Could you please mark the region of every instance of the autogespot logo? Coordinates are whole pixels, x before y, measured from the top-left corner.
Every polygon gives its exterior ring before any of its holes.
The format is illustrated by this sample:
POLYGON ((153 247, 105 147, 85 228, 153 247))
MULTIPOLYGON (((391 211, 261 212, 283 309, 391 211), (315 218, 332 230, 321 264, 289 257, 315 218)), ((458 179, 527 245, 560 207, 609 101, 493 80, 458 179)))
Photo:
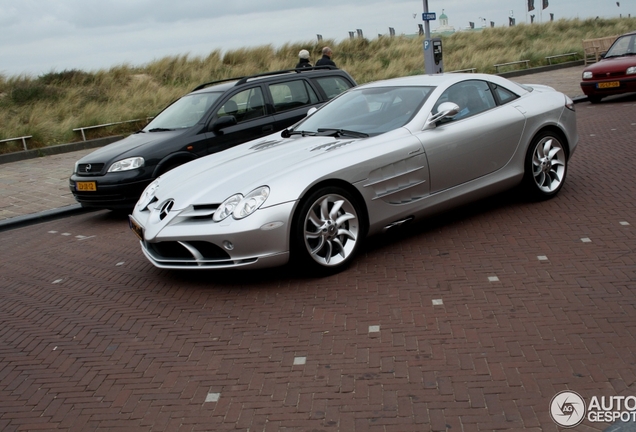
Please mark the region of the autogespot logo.
POLYGON ((550 414, 553 420, 556 424, 566 428, 574 427, 580 424, 585 419, 586 411, 586 404, 582 397, 576 392, 566 390, 558 393, 552 398, 550 405, 550 414))

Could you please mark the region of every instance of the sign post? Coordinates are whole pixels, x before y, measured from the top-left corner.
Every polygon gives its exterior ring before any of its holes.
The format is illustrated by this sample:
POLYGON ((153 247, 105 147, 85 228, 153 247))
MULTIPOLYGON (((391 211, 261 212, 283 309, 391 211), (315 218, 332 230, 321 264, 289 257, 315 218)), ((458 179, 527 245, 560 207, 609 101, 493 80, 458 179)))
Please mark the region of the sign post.
POLYGON ((429 12, 428 7, 428 0, 423 0, 424 11, 422 15, 422 18, 425 23, 425 38, 423 44, 425 74, 434 74, 443 73, 442 50, 442 44, 440 38, 431 39, 430 28, 430 21, 434 21, 436 18, 436 12, 429 12))

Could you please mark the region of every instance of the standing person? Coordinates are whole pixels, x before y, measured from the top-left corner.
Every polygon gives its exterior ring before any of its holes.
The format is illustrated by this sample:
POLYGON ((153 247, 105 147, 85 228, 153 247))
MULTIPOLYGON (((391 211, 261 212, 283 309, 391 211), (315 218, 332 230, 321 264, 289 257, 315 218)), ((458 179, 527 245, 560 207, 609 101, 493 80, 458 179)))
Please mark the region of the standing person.
POLYGON ((336 67, 336 63, 331 60, 332 53, 333 55, 331 48, 329 47, 324 47, 322 50, 322 58, 320 59, 316 62, 316 66, 331 66, 336 67))
POLYGON ((312 64, 310 63, 309 56, 309 52, 304 49, 299 52, 298 57, 299 55, 299 61, 296 66, 296 68, 312 67, 312 64))

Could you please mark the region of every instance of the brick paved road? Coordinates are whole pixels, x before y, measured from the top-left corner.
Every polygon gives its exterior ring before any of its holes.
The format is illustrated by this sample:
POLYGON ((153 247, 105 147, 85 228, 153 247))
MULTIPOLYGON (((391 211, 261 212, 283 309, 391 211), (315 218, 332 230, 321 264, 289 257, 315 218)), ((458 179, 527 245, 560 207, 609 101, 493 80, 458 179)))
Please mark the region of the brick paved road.
MULTIPOLYGON (((352 268, 331 278, 309 279, 279 269, 252 273, 182 273, 157 270, 144 259, 124 220, 106 212, 90 213, 0 233, 0 430, 5 431, 400 431, 558 430, 548 414, 549 401, 559 390, 572 389, 588 400, 593 396, 636 395, 636 224, 634 171, 636 122, 636 99, 632 97, 608 103, 577 105, 581 140, 562 193, 550 202, 529 204, 512 192, 408 228, 403 232, 371 240, 352 268)), ((587 422, 573 430, 598 431, 610 425, 587 422)))

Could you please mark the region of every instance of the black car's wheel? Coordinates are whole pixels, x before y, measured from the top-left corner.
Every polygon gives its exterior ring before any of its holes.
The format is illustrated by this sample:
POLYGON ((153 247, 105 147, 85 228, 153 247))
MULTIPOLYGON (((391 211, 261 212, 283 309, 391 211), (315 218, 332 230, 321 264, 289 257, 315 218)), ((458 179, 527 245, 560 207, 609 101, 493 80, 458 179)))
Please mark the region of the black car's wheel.
POLYGON ((326 187, 316 191, 304 199, 296 214, 292 241, 295 247, 292 248, 293 258, 308 267, 312 271, 318 271, 323 274, 335 273, 346 267, 354 257, 365 234, 364 224, 359 207, 354 197, 343 189, 335 187, 326 187))
POLYGON ((525 166, 524 185, 533 198, 542 200, 554 197, 560 190, 564 184, 567 172, 567 156, 565 148, 558 135, 552 132, 542 132, 532 142, 528 150, 525 162, 525 166))

